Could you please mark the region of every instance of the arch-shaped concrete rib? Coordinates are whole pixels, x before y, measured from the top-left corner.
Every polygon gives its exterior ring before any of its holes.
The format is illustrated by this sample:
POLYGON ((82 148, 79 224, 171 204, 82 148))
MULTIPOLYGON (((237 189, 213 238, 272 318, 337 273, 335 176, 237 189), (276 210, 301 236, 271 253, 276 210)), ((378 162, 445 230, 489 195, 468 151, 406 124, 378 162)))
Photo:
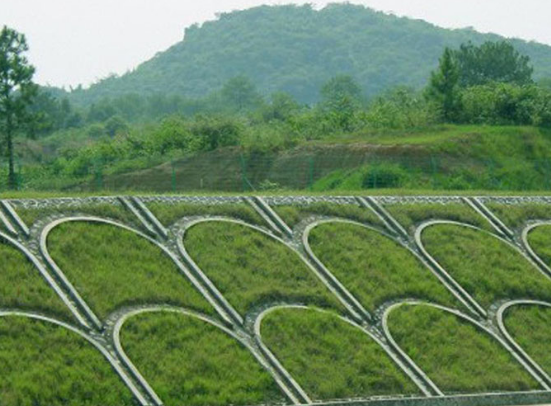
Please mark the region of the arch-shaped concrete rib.
POLYGON ((216 302, 189 271, 179 260, 176 255, 154 239, 135 229, 112 220, 108 220, 96 217, 79 217, 70 217, 57 220, 47 225, 42 231, 40 238, 40 250, 47 264, 66 288, 82 310, 97 329, 102 330, 103 324, 87 304, 52 258, 49 253, 47 246, 47 239, 50 232, 56 227, 61 224, 71 222, 84 222, 104 224, 120 228, 133 233, 145 239, 157 247, 172 260, 178 269, 207 300, 217 311, 224 320, 229 321, 224 311, 220 308, 216 302))
MULTIPOLYGON (((369 314, 359 302, 332 273, 317 257, 309 245, 309 236, 311 231, 318 226, 329 223, 336 223, 349 224, 362 227, 389 239, 409 252, 425 266, 429 272, 437 278, 456 298, 468 308, 470 308, 469 303, 463 299, 463 298, 445 278, 437 272, 426 262, 424 258, 401 241, 393 236, 376 228, 364 224, 349 220, 336 218, 332 219, 327 219, 316 221, 308 225, 304 232, 302 240, 305 250, 314 263, 322 269, 324 274, 326 274, 330 281, 334 281, 338 284, 339 289, 343 288, 345 297, 350 297, 354 304, 360 306, 362 311, 369 314)), ((371 315, 368 316, 371 320, 371 315)))
MULTIPOLYGON (((417 301, 403 301, 390 306, 386 310, 383 316, 382 324, 384 333, 392 347, 404 357, 413 363, 420 373, 426 376, 426 375, 420 368, 415 365, 411 359, 400 347, 393 338, 388 325, 388 318, 391 312, 397 308, 404 305, 419 305, 432 307, 449 313, 470 323, 480 330, 489 335, 494 339, 519 362, 526 371, 546 390, 551 390, 551 389, 541 378, 535 370, 529 365, 525 361, 506 341, 496 334, 490 329, 484 326, 473 318, 463 313, 458 310, 449 308, 441 305, 417 301)), ((445 395, 441 392, 442 396, 445 395)))
POLYGON ((539 256, 534 250, 530 244, 528 240, 528 236, 530 232, 539 227, 544 226, 551 226, 551 221, 538 221, 524 228, 521 235, 521 239, 523 246, 528 254, 531 260, 533 260, 541 270, 543 273, 544 271, 547 276, 551 276, 551 269, 539 256))
POLYGON ((33 313, 12 311, 0 311, 0 317, 5 317, 16 316, 39 320, 59 326, 77 334, 95 347, 104 357, 109 363, 116 373, 124 383, 131 391, 133 395, 141 405, 148 406, 149 403, 136 387, 118 362, 107 350, 90 335, 64 322, 45 316, 33 313))
MULTIPOLYGON (((337 317, 338 319, 351 325, 375 341, 378 346, 383 349, 393 362, 397 365, 399 369, 407 375, 421 391, 425 396, 430 397, 433 395, 428 391, 423 383, 419 382, 418 378, 412 373, 392 351, 389 351, 388 347, 378 338, 366 329, 353 321, 341 316, 322 309, 299 305, 282 305, 269 308, 260 313, 256 319, 254 325, 255 339, 262 351, 271 361, 281 365, 280 362, 271 351, 263 342, 261 332, 261 326, 263 319, 270 313, 282 309, 305 309, 327 314, 337 317)), ((439 392, 435 385, 429 380, 428 380, 433 386, 437 393, 439 392)), ((300 388, 295 380, 292 381, 300 388)), ((293 379, 290 375, 289 379, 293 379)), ((303 394, 309 399, 305 393, 303 394)))
POLYGON ((307 267, 337 298, 356 320, 361 320, 361 316, 356 311, 335 289, 333 285, 294 247, 286 242, 281 238, 262 228, 239 220, 231 219, 224 217, 211 217, 213 218, 199 219, 190 222, 178 235, 178 247, 186 262, 197 274, 201 278, 205 284, 212 292, 213 296, 218 297, 222 304, 228 307, 228 312, 235 313, 232 317, 241 325, 243 324, 243 318, 224 297, 218 290, 213 283, 194 261, 185 248, 184 242, 185 234, 189 229, 199 224, 209 222, 226 222, 241 225, 247 227, 263 234, 282 244, 293 252, 307 267))
POLYGON ((549 386, 551 386, 551 378, 547 372, 531 357, 526 352, 513 338, 509 333, 504 322, 504 316, 506 311, 510 308, 519 305, 534 305, 547 307, 551 308, 551 303, 534 300, 515 300, 506 303, 499 307, 496 313, 496 318, 499 330, 507 342, 540 376, 543 381, 549 386))
POLYGON ((521 249, 512 243, 498 235, 494 234, 475 226, 469 224, 447 220, 433 220, 420 224, 414 234, 415 241, 421 253, 448 282, 458 293, 459 295, 463 297, 463 301, 469 303, 469 307, 473 307, 479 315, 486 317, 487 315, 486 310, 462 287, 426 249, 422 240, 422 234, 427 228, 438 225, 451 225, 469 228, 493 237, 505 244, 519 254, 533 265, 534 265, 537 270, 545 276, 548 277, 534 262, 531 258, 526 255, 521 249))
POLYGON ((89 328, 90 327, 85 318, 80 313, 78 310, 69 299, 65 293, 34 255, 23 245, 14 239, 4 233, 0 232, 0 240, 4 241, 13 248, 21 252, 33 265, 38 271, 40 275, 69 309, 78 321, 84 326, 89 328))
POLYGON ((302 404, 273 371, 262 357, 248 342, 231 330, 217 321, 198 313, 185 309, 176 307, 156 306, 151 306, 130 311, 117 320, 114 327, 113 334, 113 338, 115 346, 115 350, 127 368, 133 372, 140 384, 158 406, 162 406, 163 402, 158 396, 132 362, 125 352, 122 345, 120 334, 125 322, 132 317, 143 313, 166 312, 178 313, 186 316, 195 318, 211 325, 217 328, 238 342, 253 355, 253 356, 272 377, 286 396, 295 404, 302 404))

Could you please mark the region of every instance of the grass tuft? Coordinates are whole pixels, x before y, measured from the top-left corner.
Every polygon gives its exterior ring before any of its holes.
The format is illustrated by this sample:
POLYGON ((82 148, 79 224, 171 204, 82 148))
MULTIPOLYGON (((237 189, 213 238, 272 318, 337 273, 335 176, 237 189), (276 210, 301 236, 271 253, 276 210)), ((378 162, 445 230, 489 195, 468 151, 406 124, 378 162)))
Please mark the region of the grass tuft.
POLYGON ((129 319, 122 329, 121 339, 124 349, 167 406, 215 406, 281 403, 285 400, 274 380, 242 345, 219 329, 205 322, 189 316, 173 313, 143 313, 129 319))
POLYGON ((528 298, 546 300, 551 300, 551 280, 542 274, 525 258, 516 250, 501 240, 488 234, 462 226, 450 225, 436 225, 428 228, 423 232, 422 239, 426 249, 462 287, 474 297, 483 307, 487 308, 493 303, 499 300, 528 298))
POLYGON ((50 254, 92 309, 102 318, 118 307, 142 304, 168 304, 187 307, 204 312, 212 313, 213 311, 208 303, 181 273, 171 259, 159 248, 144 238, 124 229, 106 224, 81 222, 70 222, 61 224, 52 230, 48 238, 48 247, 50 254))
POLYGON ((244 314, 256 305, 267 302, 284 302, 314 304, 324 307, 341 307, 336 298, 331 293, 305 264, 295 252, 285 245, 266 235, 249 227, 227 222, 213 221, 199 224, 189 229, 184 237, 184 243, 187 251, 198 265, 215 284, 221 292, 240 313, 244 314))
POLYGON ((551 204, 540 203, 520 204, 519 205, 515 204, 508 205, 495 203, 487 203, 486 206, 507 226, 514 229, 526 225, 526 222, 532 220, 551 220, 551 204))
POLYGON ((321 216, 334 217, 351 220, 374 226, 383 227, 383 224, 377 216, 370 210, 359 206, 360 205, 330 203, 326 202, 320 202, 307 205, 289 205, 273 206, 274 209, 286 223, 291 228, 309 217, 316 216, 321 216))
POLYGON ((498 341, 469 322, 443 310, 424 305, 405 305, 391 311, 388 321, 390 332, 397 343, 444 393, 474 393, 500 391, 520 391, 540 389, 537 383, 498 341))
POLYGON ((328 268, 360 301, 368 311, 373 311, 380 305, 387 301, 403 298, 414 298, 428 300, 451 306, 457 305, 456 299, 422 263, 409 251, 397 243, 375 231, 361 226, 339 223, 325 223, 314 228, 310 233, 309 240, 310 245, 315 254, 328 268))
POLYGON ((22 252, 6 243, 0 243, 0 308, 39 312, 69 321, 73 321, 73 315, 35 267, 22 252))
POLYGON ((12 405, 25 406, 43 405, 54 406, 123 406, 136 404, 130 391, 123 383, 112 368, 109 363, 97 349, 73 332, 46 322, 13 316, 0 317, 0 363, 1 367, 0 392, 0 404, 8 406, 12 405))
POLYGON ((536 254, 549 266, 551 266, 551 225, 542 225, 531 230, 527 237, 528 242, 536 254))
POLYGON ((158 218, 160 222, 166 226, 170 226, 177 221, 185 217, 200 216, 222 216, 238 219, 252 224, 264 226, 266 225, 263 219, 249 204, 242 203, 211 205, 184 203, 179 203, 175 204, 169 203, 149 203, 148 207, 154 215, 158 218))
POLYGON ((327 400, 351 397, 363 397, 383 395, 410 394, 418 394, 419 390, 397 366, 377 343, 361 330, 351 325, 332 314, 309 309, 296 309, 282 308, 271 312, 264 318, 261 328, 263 340, 313 400, 327 400))

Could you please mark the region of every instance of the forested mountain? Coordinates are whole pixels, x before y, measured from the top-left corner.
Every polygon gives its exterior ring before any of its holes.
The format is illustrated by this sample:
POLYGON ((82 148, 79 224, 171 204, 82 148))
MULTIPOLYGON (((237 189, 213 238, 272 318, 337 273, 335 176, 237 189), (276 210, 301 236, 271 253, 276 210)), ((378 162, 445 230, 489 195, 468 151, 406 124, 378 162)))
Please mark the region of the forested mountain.
MULTIPOLYGON (((263 6, 220 15, 217 20, 187 28, 183 40, 123 76, 104 79, 87 90, 77 90, 72 93, 73 102, 88 103, 103 97, 129 93, 146 94, 177 94, 192 98, 200 97, 218 89, 231 78, 240 75, 248 76, 261 92, 267 94, 277 91, 286 91, 303 103, 318 101, 320 85, 337 74, 347 74, 356 78, 368 97, 394 85, 425 86, 431 70, 435 68, 445 46, 456 47, 468 41, 478 44, 484 41, 501 39, 498 35, 478 33, 471 29, 452 30, 440 28, 423 21, 389 15, 356 5, 346 4, 332 4, 319 11, 307 6, 263 6)), ((520 52, 529 56, 535 68, 535 79, 551 77, 551 47, 533 42, 511 40, 520 52)))

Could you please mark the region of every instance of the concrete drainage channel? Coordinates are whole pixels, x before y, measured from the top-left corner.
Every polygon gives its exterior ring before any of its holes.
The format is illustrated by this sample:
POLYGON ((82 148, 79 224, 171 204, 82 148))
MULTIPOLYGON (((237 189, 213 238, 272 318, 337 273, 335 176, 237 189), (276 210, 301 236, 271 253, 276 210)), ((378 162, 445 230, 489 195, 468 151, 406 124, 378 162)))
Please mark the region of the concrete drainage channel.
MULTIPOLYGON (((516 404, 538 404, 551 402, 550 379, 546 372, 518 346, 503 328, 503 310, 517 302, 511 302, 501 306, 497 314, 489 314, 424 249, 420 236, 423 229, 434 224, 459 224, 442 219, 434 219, 422 224, 413 236, 383 207, 386 202, 429 203, 463 202, 491 224, 499 238, 512 245, 529 261, 543 273, 549 275, 549 268, 530 247, 527 240, 528 233, 537 226, 551 224, 551 219, 542 219, 519 230, 509 229, 485 204, 494 201, 511 205, 537 203, 551 205, 551 199, 543 197, 475 198, 417 196, 413 197, 311 197, 294 196, 276 197, 215 197, 157 196, 140 198, 132 197, 113 197, 26 200, 6 200, 0 202, 0 221, 7 233, 0 235, 0 239, 23 253, 34 265, 37 270, 71 310, 81 325, 76 328, 38 314, 23 314, 28 317, 41 318, 77 332, 100 350, 142 405, 162 405, 162 401, 125 355, 118 338, 121 326, 129 316, 142 312, 165 311, 179 312, 196 317, 204 317, 182 309, 172 308, 156 303, 124 311, 116 320, 106 323, 97 317, 49 255, 47 248, 47 234, 57 225, 70 221, 98 222, 129 230, 159 247, 177 265, 183 276, 189 280, 217 311, 219 320, 205 319, 243 344, 275 379, 291 403, 307 404, 312 402, 304 390, 263 343, 259 333, 262 317, 276 307, 267 308, 256 317, 253 329, 244 322, 250 315, 239 315, 213 283, 186 252, 183 242, 183 235, 188 228, 205 221, 230 221, 251 227, 285 245, 295 253, 348 310, 345 320, 366 332, 387 352, 394 361, 421 389, 426 397, 377 397, 362 399, 347 399, 315 404, 338 405, 423 406, 427 405, 474 406, 483 405, 498 406, 516 404), (445 396, 430 379, 394 342, 385 324, 389 310, 402 302, 382 304, 380 311, 369 313, 353 295, 314 254, 308 244, 308 232, 321 224, 329 222, 342 222, 365 226, 356 222, 331 216, 306 219, 292 230, 277 213, 277 205, 295 205, 305 207, 314 203, 325 203, 337 205, 355 205, 369 211, 379 219, 386 230, 372 229, 391 239, 412 252, 471 312, 470 316, 460 314, 491 334, 504 346, 542 386, 542 391, 445 396), (253 226, 242 221, 214 216, 197 216, 183 227, 166 228, 147 207, 149 202, 215 205, 247 203, 265 220, 266 227, 253 226), (84 204, 119 204, 132 214, 144 232, 114 219, 105 219, 87 215, 74 215, 74 208, 84 204), (25 224, 17 211, 24 208, 53 209, 59 213, 41 219, 33 226, 25 224), (67 206, 72 208, 71 214, 66 216, 62 213, 67 206)), ((8 316, 12 313, 0 312, 0 316, 8 316)))

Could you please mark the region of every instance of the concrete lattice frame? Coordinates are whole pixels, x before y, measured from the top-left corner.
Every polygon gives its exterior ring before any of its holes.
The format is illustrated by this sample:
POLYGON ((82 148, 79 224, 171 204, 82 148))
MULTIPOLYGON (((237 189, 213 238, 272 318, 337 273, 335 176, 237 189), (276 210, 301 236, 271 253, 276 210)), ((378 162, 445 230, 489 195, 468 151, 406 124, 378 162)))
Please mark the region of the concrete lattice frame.
MULTIPOLYGON (((541 403, 542 400, 547 401, 551 400, 551 391, 532 392, 514 393, 507 393, 505 392, 497 394, 496 393, 488 394, 469 395, 453 396, 448 396, 438 397, 438 402, 446 402, 459 403, 467 401, 468 402, 475 402, 468 404, 479 405, 483 402, 485 404, 491 404, 492 402, 496 402, 493 404, 505 404, 499 402, 507 402, 507 404, 524 402, 524 399, 535 399, 533 400, 541 403), (508 400, 510 401, 504 400, 510 398, 514 400, 508 400)), ((172 259, 178 264, 179 263, 186 271, 186 277, 189 273, 193 278, 193 270, 189 270, 180 263, 178 258, 171 251, 182 251, 178 248, 179 249, 174 248, 183 241, 183 234, 176 230, 176 224, 175 227, 171 227, 171 231, 177 238, 176 242, 173 241, 173 235, 169 236, 169 239, 167 239, 161 243, 137 230, 113 220, 108 220, 101 218, 90 216, 84 215, 82 216, 65 217, 57 220, 63 222, 68 218, 75 220, 88 220, 97 221, 125 228, 138 234, 141 236, 146 237, 149 241, 153 242, 164 251, 169 254, 172 259)), ((300 252, 304 247, 301 240, 294 238, 299 230, 296 229, 300 227, 296 227, 292 232, 293 236, 289 236, 290 240, 287 243, 277 236, 264 228, 249 224, 240 220, 231 219, 227 218, 222 218, 215 216, 197 216, 199 220, 228 220, 239 223, 245 225, 249 227, 255 228, 262 232, 271 236, 279 241, 285 243, 289 247, 290 247, 301 256, 301 259, 307 263, 312 270, 317 271, 314 267, 315 264, 310 264, 311 258, 306 259, 306 257, 302 258, 303 254, 300 252)), ((212 303, 222 319, 223 322, 231 328, 237 328, 237 333, 242 325, 236 325, 235 320, 231 320, 231 316, 227 314, 226 310, 221 307, 217 302, 216 298, 211 297, 206 287, 202 286, 202 281, 198 279, 197 284, 193 283, 198 288, 205 298, 210 298, 209 303, 212 299, 212 303)), ((36 202, 40 202, 39 206, 43 204, 42 202, 46 202, 46 207, 56 206, 55 202, 59 201, 64 203, 69 201, 71 204, 76 202, 77 206, 81 202, 106 202, 108 203, 118 199, 116 198, 79 198, 75 199, 46 199, 41 201, 31 201, 30 207, 36 206, 36 202)), ((192 197, 194 198, 187 197, 177 198, 170 197, 166 197, 172 201, 193 202, 201 204, 208 204, 211 200, 217 203, 223 203, 227 201, 235 203, 235 201, 239 200, 243 201, 243 198, 225 197, 192 197)), ((294 202, 314 200, 315 201, 327 201, 331 203, 340 204, 344 204, 345 202, 349 204, 354 200, 358 200, 353 197, 328 197, 316 198, 288 197, 283 198, 277 198, 274 200, 290 200, 293 205, 294 202)), ((491 235, 501 239, 501 240, 518 249, 520 248, 520 253, 528 259, 535 265, 534 262, 540 265, 539 270, 545 273, 546 271, 538 262, 537 260, 529 257, 530 254, 528 249, 529 245, 527 244, 521 244, 516 241, 513 241, 519 246, 517 247, 504 239, 498 237, 491 233, 491 235), (524 246, 522 245, 526 245, 526 249, 524 246)), ((403 404, 422 405, 432 405, 432 403, 426 403, 430 398, 417 398, 415 399, 409 399, 395 400, 389 399, 389 404, 394 406, 394 402, 406 402, 403 404)), ((364 402, 378 403, 385 404, 386 400, 371 399, 371 400, 360 401, 360 403, 353 401, 343 401, 331 402, 331 404, 347 404, 351 405, 354 404, 358 405, 364 402)), ((24 235, 23 238, 19 237, 20 244, 19 245, 24 248, 33 255, 27 248, 28 243, 34 244, 34 235, 24 235)), ((414 250, 410 249, 418 258, 419 256, 415 251, 419 246, 416 247, 414 240, 410 241, 410 236, 404 241, 409 243, 414 250)), ((439 200, 439 197, 421 197, 423 196, 412 199, 414 200, 418 198, 420 202, 425 201, 439 200)), ((469 227, 476 229, 476 230, 486 232, 486 231, 473 226, 467 224, 459 223, 448 221, 442 221, 445 223, 451 223, 469 227)), ((384 310, 389 311, 388 309, 399 304, 393 303, 388 304, 383 304, 380 308, 384 310)), ((365 320, 365 316, 363 319, 363 324, 365 324, 364 331, 368 325, 371 329, 373 327, 377 329, 371 322, 365 320)), ((519 354, 523 359, 522 352, 518 351, 515 354, 516 348, 512 345, 509 346, 515 350, 511 353, 518 359, 519 354)), ((81 309, 75 309, 73 305, 73 309, 81 316, 78 318, 84 321, 83 325, 86 326, 86 322, 84 318, 80 314, 81 309)), ((111 358, 117 362, 116 358, 120 358, 117 352, 112 356, 109 352, 107 348, 103 350, 110 354, 111 358)), ((104 335, 104 331, 91 331, 90 334, 102 336, 104 335)), ((15 200, 12 202, 17 202, 18 205, 23 205, 23 207, 27 207, 26 206, 25 200, 15 200)), ((433 264, 429 263, 429 269, 438 276, 440 272, 439 272, 438 268, 436 271, 432 268, 433 264)), ((396 238, 389 236, 394 241, 400 242, 402 246, 406 245, 401 241, 397 241, 396 238)), ((551 224, 551 220, 547 222, 537 222, 541 225, 547 224, 551 224)), ((539 198, 546 201, 543 203, 551 204, 551 200, 547 199, 539 198)), ((189 228, 189 225, 184 224, 187 222, 183 222, 177 226, 179 226, 183 224, 184 228, 189 228)), ((327 218, 324 220, 343 220, 338 218, 327 218)), ((491 322, 484 317, 482 321, 485 323, 491 322)), ((378 203, 380 203, 381 198, 373 198, 378 203)), ((538 198, 527 198, 524 200, 538 200, 538 198)), ((378 229, 374 229, 380 233, 385 235, 388 233, 382 232, 378 229)), ((372 228, 360 223, 356 223, 368 228, 372 228)), ((541 375, 540 371, 536 368, 534 368, 537 372, 541 375)), ((411 200, 411 198, 395 198, 398 199, 407 199, 411 200)), ((37 227, 33 227, 34 231, 39 230, 37 227)), ((461 198, 455 197, 451 200, 456 200, 461 198)), ((272 203, 273 198, 270 198, 269 202, 272 203)), ((2 201, 9 204, 10 204, 10 201, 2 201)), ((135 389, 137 387, 131 382, 131 383, 135 389)), ((484 198, 485 201, 492 198, 484 198)), ((68 288, 62 285, 61 287, 66 289, 68 288)), ((103 344, 98 342, 98 345, 102 346, 103 344)), ((426 266, 428 262, 423 261, 426 266)), ((49 275, 47 271, 45 271, 46 275, 49 275)), ((500 341, 506 340, 504 342, 508 340, 506 338, 500 341)), ((132 377, 136 380, 136 375, 132 377)), ((45 232, 42 232, 41 238, 45 232)), ((162 307, 167 307, 163 305, 159 305, 162 307)), ((278 232, 282 230, 274 230, 278 232)), ((423 259, 423 255, 421 255, 421 259, 423 259)), ((69 304, 73 304, 68 300, 69 304)), ((416 302, 415 300, 408 302, 416 302)), ((476 310, 473 314, 477 314, 476 310)), ((480 325, 480 321, 476 323, 480 325)), ((143 396, 141 397, 147 402, 143 396)), ((161 197, 161 202, 164 198, 161 197)), ((531 364, 528 360, 527 363, 531 364)), ((148 404, 150 403, 141 403, 144 404, 148 404)), ((147 201, 147 198, 143 200, 147 201)), ((13 238, 12 241, 16 241, 13 238)), ((352 314, 355 312, 349 312, 352 314)), ((485 311, 483 315, 486 315, 485 311)), ((435 222, 440 222, 438 221, 432 221, 435 222)), ((495 332, 493 335, 496 336, 495 332)), ((451 198, 446 198, 445 200, 451 198)), ((469 305, 468 307, 472 309, 469 305)), ((360 316, 356 314, 355 316, 360 316)), ((280 373, 282 371, 277 371, 280 373)), ((138 202, 140 201, 138 198, 138 202)), ((533 367, 532 365, 529 366, 533 367)))

